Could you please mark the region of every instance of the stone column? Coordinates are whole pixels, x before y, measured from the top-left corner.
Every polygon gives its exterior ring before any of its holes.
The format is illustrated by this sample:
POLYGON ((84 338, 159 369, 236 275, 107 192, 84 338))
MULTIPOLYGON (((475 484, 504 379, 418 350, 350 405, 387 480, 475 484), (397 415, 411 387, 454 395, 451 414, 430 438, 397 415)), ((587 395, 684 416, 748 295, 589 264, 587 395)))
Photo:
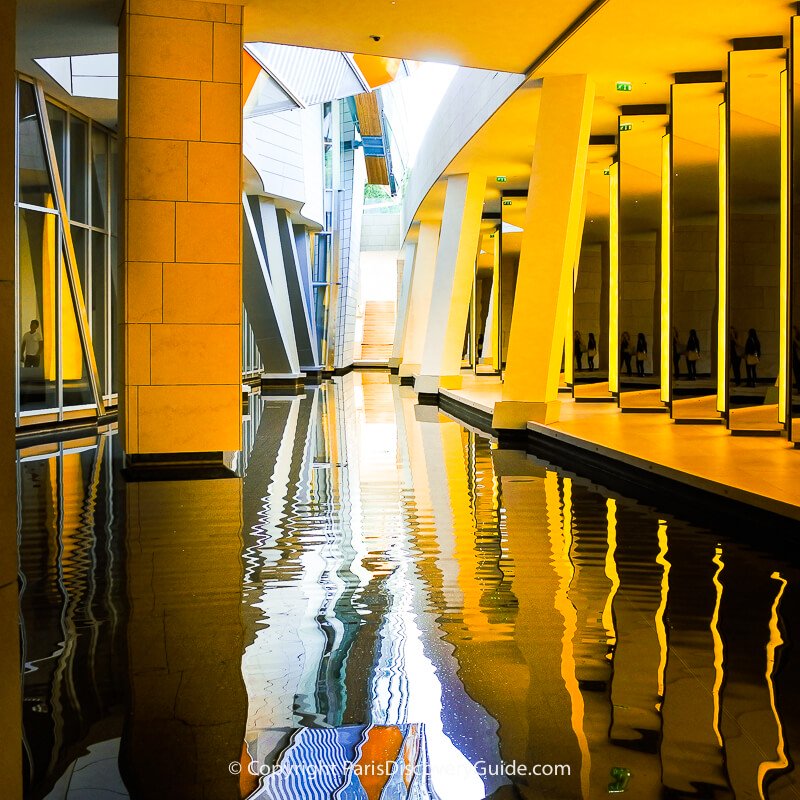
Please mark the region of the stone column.
POLYGON ((239 5, 189 0, 128 0, 122 15, 120 37, 120 137, 123 156, 122 211, 122 267, 124 299, 120 321, 124 352, 121 426, 125 451, 133 464, 165 458, 178 462, 199 456, 221 461, 221 452, 241 449, 241 271, 242 9, 239 5))
POLYGON ((485 175, 459 174, 448 178, 439 244, 436 261, 420 374, 414 386, 421 394, 436 394, 440 386, 456 388, 461 386, 461 359, 474 276, 475 260, 477 256, 485 186, 485 175))
POLYGON ((401 378, 419 374, 426 328, 430 308, 435 264, 439 242, 440 225, 430 222, 421 222, 419 229, 417 244, 414 256, 413 273, 410 289, 408 315, 405 331, 398 356, 402 361, 399 366, 399 374, 401 378))

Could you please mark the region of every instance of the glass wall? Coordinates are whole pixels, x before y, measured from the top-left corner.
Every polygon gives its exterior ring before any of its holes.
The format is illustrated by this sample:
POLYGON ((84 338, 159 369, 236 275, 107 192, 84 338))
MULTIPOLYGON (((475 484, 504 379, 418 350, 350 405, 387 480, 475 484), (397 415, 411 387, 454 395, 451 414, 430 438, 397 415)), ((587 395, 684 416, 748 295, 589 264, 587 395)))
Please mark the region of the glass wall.
POLYGON ((48 99, 42 107, 38 86, 23 78, 18 82, 17 270, 16 335, 17 369, 17 425, 25 424, 27 417, 51 414, 48 419, 63 420, 66 412, 97 409, 97 393, 113 405, 115 392, 112 323, 112 310, 116 284, 116 215, 112 200, 111 177, 116 165, 116 142, 104 127, 48 99), (88 348, 93 352, 97 372, 94 378, 88 348), (57 188, 60 183, 64 206, 61 210, 57 188), (68 247, 70 242, 75 257, 71 259, 68 247))

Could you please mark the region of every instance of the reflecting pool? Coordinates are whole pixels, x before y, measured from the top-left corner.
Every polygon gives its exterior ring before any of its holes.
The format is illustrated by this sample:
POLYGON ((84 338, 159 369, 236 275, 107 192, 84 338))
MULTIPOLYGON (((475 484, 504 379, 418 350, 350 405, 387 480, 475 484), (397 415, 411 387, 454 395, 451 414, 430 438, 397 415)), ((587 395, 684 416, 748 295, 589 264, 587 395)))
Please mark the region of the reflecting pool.
POLYGON ((600 797, 619 792, 635 798, 799 798, 795 760, 800 752, 798 565, 715 530, 702 529, 518 451, 502 450, 377 373, 339 377, 299 396, 254 396, 244 421, 245 449, 235 464, 241 477, 219 480, 132 483, 122 478, 115 435, 20 451, 18 483, 23 730, 4 732, 3 742, 22 738, 28 798, 139 798, 421 800, 600 797))

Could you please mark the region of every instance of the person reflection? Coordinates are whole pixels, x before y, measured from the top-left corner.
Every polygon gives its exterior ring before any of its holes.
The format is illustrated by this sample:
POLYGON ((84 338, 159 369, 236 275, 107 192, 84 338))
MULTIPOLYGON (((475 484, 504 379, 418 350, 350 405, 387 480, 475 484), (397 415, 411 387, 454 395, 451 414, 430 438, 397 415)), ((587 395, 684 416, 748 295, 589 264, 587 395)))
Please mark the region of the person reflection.
POLYGON ((632 348, 629 332, 624 331, 621 338, 620 352, 621 360, 620 367, 624 366, 626 370, 627 375, 631 376, 632 372, 631 368, 632 348))
POLYGON ((692 381, 696 380, 696 373, 697 375, 696 365, 700 355, 700 343, 695 329, 691 329, 686 348, 686 358, 688 379, 692 381))
POLYGON ((751 328, 748 332, 748 337, 745 344, 745 355, 747 379, 747 387, 755 387, 757 380, 757 366, 760 360, 761 354, 761 346, 755 329, 751 328))
POLYGON ((588 370, 595 370, 595 365, 594 360, 597 355, 597 346, 595 336, 593 332, 588 333, 587 352, 588 370))
POLYGON ((672 351, 673 373, 674 380, 680 379, 680 364, 682 352, 682 347, 680 342, 678 329, 673 326, 672 333, 672 351))
POLYGON ((792 348, 792 363, 793 377, 796 391, 800 394, 800 325, 794 324, 792 327, 792 340, 791 344, 792 348))
POLYGON ((729 331, 729 350, 731 366, 735 385, 739 386, 741 382, 741 363, 744 352, 743 348, 739 341, 738 332, 735 327, 730 326, 729 331))
POLYGON ((20 359, 25 368, 36 368, 40 366, 41 358, 43 351, 43 338, 40 328, 39 320, 34 319, 30 321, 30 329, 23 335, 21 344, 20 359))
POLYGON ((637 338, 636 353, 637 375, 644 378, 645 372, 645 363, 647 356, 648 348, 646 338, 644 333, 640 332, 637 338))
POLYGON ((583 368, 582 364, 583 352, 584 348, 580 331, 576 330, 574 333, 574 355, 576 362, 576 369, 581 372, 583 368))

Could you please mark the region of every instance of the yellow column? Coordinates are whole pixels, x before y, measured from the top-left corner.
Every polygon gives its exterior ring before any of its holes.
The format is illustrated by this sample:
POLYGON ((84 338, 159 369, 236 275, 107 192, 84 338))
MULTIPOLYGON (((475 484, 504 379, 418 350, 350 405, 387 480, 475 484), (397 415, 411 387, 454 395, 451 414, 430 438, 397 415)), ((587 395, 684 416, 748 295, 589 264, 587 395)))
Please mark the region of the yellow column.
POLYGON ((495 406, 493 426, 497 428, 522 428, 529 419, 548 423, 558 418, 558 384, 568 307, 572 300, 572 276, 580 245, 582 203, 594 91, 587 75, 545 77, 543 85, 515 296, 515 312, 512 319, 502 401, 495 406))
POLYGON ((407 321, 402 344, 398 357, 402 359, 398 369, 401 377, 419 374, 424 340, 431 301, 435 266, 439 242, 440 227, 438 223, 422 222, 419 227, 418 239, 415 251, 407 321))
POLYGON ((435 394, 440 386, 459 387, 461 382, 461 359, 474 275, 475 261, 477 257, 486 175, 460 174, 448 178, 428 319, 419 378, 414 385, 419 393, 435 394))
POLYGON ((15 366, 17 359, 14 342, 15 246, 15 36, 15 17, 16 3, 0 3, 0 28, 5 34, 4 46, 0 50, 0 342, 3 346, 0 369, 0 640, 4 643, 0 649, 0 718, 3 722, 4 747, 0 748, 0 796, 14 800, 22 797, 22 739, 21 698, 18 643, 19 639, 16 527, 16 473, 14 440, 15 414, 15 366))
POLYGON ((123 244, 124 308, 121 316, 124 372, 121 405, 124 448, 132 461, 144 461, 153 454, 213 454, 240 449, 241 347, 241 114, 242 8, 238 5, 187 0, 128 0, 121 19, 120 96, 120 125, 123 156, 123 244))

